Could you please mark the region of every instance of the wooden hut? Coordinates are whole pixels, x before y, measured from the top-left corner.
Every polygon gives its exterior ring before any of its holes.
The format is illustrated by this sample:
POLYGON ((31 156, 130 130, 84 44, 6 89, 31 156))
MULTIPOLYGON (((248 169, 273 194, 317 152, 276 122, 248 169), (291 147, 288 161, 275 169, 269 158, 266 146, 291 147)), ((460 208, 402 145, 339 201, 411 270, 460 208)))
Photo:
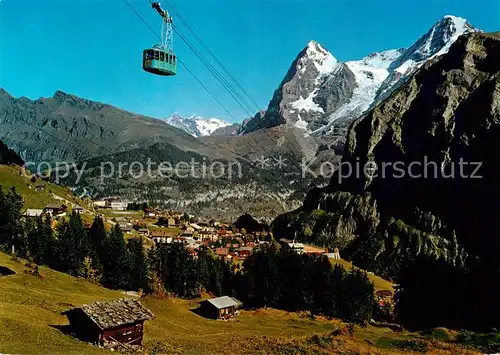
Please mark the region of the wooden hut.
POLYGON ((215 298, 207 300, 201 302, 200 305, 199 313, 204 316, 209 318, 218 319, 223 319, 221 320, 229 319, 234 317, 237 309, 241 306, 241 302, 232 297, 226 296, 215 298))
POLYGON ((144 321, 154 317, 153 313, 142 305, 137 299, 120 299, 115 301, 97 302, 71 310, 65 313, 70 322, 70 326, 75 334, 82 340, 101 345, 106 342, 115 343, 119 343, 127 345, 142 345, 144 321))
POLYGON ((50 203, 44 208, 44 212, 52 215, 56 215, 61 214, 67 212, 67 206, 61 203, 50 203))

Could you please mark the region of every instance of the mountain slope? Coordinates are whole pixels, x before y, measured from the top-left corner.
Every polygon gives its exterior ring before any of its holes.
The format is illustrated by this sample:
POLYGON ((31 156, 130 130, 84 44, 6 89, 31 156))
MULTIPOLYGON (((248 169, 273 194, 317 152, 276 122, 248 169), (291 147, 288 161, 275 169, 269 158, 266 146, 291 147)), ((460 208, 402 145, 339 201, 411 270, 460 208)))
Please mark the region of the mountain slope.
POLYGON ((219 119, 213 118, 204 118, 200 116, 195 115, 185 118, 181 116, 177 113, 175 113, 165 120, 165 122, 173 126, 183 130, 188 133, 195 137, 199 137, 212 135, 215 131, 223 129, 232 125, 232 124, 219 119))
POLYGON ((218 128, 211 133, 212 136, 228 136, 237 135, 241 128, 241 124, 239 123, 234 123, 230 125, 218 128))
MULTIPOLYGON (((270 162, 274 162, 269 154, 288 154, 292 151, 314 153, 316 146, 307 147, 308 142, 295 140, 293 130, 279 133, 276 140, 283 135, 283 146, 277 146, 266 131, 243 137, 210 136, 198 138, 159 120, 133 114, 114 107, 58 92, 51 98, 32 101, 25 98, 16 99, 1 90, 0 95, 0 137, 30 164, 30 169, 37 170, 37 163, 78 162, 84 168, 82 178, 77 181, 73 175, 63 181, 66 185, 76 189, 77 193, 94 197, 120 196, 126 199, 148 200, 167 207, 222 218, 235 217, 246 212, 265 218, 275 217, 269 213, 284 212, 297 207, 303 196, 304 187, 300 188, 295 184, 307 186, 309 181, 297 181, 294 175, 284 175, 270 165, 261 170, 252 168, 251 163, 255 160, 264 157, 270 162), (181 173, 169 178, 150 177, 147 168, 150 161, 153 170, 158 168, 161 163, 204 166, 210 176, 213 168, 215 177, 192 177, 190 168, 178 169, 181 173), (229 163, 242 166, 243 176, 234 179, 228 176, 229 163), (130 176, 132 164, 143 167, 142 176, 135 178, 130 176), (116 174, 109 177, 101 176, 101 168, 109 168, 110 163, 116 174), (224 164, 226 173, 219 178, 218 166, 224 164)), ((295 167, 294 174, 300 175, 295 167)))
POLYGON ((50 182, 44 181, 38 178, 33 178, 33 176, 17 165, 6 165, 0 164, 0 185, 4 192, 13 187, 15 188, 17 193, 21 195, 23 199, 23 208, 36 208, 43 209, 47 204, 61 200, 67 201, 68 206, 76 205, 85 206, 85 202, 74 196, 70 189, 66 188, 50 182))
MULTIPOLYGON (((353 334, 349 336, 347 324, 335 319, 327 319, 316 315, 313 320, 301 313, 287 312, 274 309, 240 310, 237 321, 217 322, 200 316, 193 312, 201 299, 185 300, 171 297, 163 299, 153 295, 147 295, 140 298, 142 304, 153 311, 155 317, 145 323, 142 353, 150 354, 238 354, 287 353, 324 354, 353 353, 388 354, 401 353, 401 346, 409 343, 409 338, 421 347, 424 343, 426 349, 449 353, 467 355, 477 353, 462 346, 420 339, 418 333, 394 332, 387 328, 355 327, 353 334), (332 329, 337 329, 339 334, 332 335, 332 329)), ((9 276, 1 276, 0 291, 2 298, 0 305, 0 352, 10 354, 110 354, 117 353, 81 341, 64 331, 69 322, 62 312, 98 301, 114 300, 125 297, 120 291, 110 290, 80 278, 73 277, 39 265, 40 277, 31 275, 24 259, 13 260, 8 254, 0 253, 0 264, 17 273, 9 276)), ((419 354, 404 350, 405 354, 419 354)))
POLYGON ((404 48, 397 50, 390 50, 378 53, 373 53, 363 59, 356 61, 350 61, 346 63, 349 69, 353 72, 357 86, 347 102, 329 115, 327 124, 322 127, 315 132, 317 134, 324 131, 334 123, 341 121, 349 121, 358 117, 369 108, 376 98, 381 84, 389 75, 389 68, 394 61, 402 55, 404 48))
POLYGON ((185 132, 158 120, 131 113, 112 106, 80 98, 60 91, 56 92, 52 98, 42 98, 33 101, 26 98, 17 99, 11 96, 4 90, 0 89, 0 138, 11 148, 20 154, 23 159, 34 162, 46 161, 50 162, 61 161, 79 161, 106 153, 121 151, 140 146, 147 146, 157 142, 168 142, 181 149, 202 152, 207 152, 206 148, 185 132))
POLYGON ((340 178, 340 173, 334 175, 328 188, 314 190, 309 193, 302 209, 280 217, 274 222, 275 234, 291 235, 296 232, 300 240, 312 240, 331 247, 339 247, 345 256, 352 259, 361 267, 395 277, 405 261, 420 257, 443 260, 453 266, 470 265, 479 261, 490 270, 496 270, 500 267, 496 253, 500 245, 496 212, 499 208, 500 194, 497 186, 500 176, 495 166, 500 158, 500 35, 477 34, 462 35, 446 54, 427 63, 391 96, 351 126, 342 164, 363 167, 369 164, 378 168, 373 175, 363 171, 340 178), (460 162, 470 163, 463 167, 460 162))

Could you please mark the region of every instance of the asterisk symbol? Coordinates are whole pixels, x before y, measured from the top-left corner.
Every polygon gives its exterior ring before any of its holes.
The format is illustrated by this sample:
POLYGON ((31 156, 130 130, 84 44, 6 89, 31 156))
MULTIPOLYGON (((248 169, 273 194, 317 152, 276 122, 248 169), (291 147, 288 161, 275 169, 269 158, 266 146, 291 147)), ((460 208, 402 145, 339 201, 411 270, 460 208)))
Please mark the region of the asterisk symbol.
POLYGON ((288 160, 287 159, 282 157, 283 156, 279 156, 279 158, 273 158, 274 160, 274 167, 276 167, 280 169, 284 168, 288 165, 284 163, 288 160))
POLYGON ((262 169, 264 169, 270 166, 270 158, 265 158, 264 156, 260 156, 262 157, 256 159, 255 162, 256 166, 262 169))

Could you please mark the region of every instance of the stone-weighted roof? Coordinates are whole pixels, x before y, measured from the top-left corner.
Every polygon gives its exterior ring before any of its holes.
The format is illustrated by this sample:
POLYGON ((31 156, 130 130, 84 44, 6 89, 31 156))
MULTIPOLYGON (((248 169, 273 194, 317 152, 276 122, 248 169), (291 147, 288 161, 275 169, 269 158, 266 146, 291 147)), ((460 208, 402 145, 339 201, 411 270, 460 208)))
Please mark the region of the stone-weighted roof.
POLYGON ((140 321, 148 320, 154 317, 152 311, 146 308, 137 299, 121 299, 113 301, 97 302, 91 304, 82 306, 81 309, 97 325, 102 329, 108 329, 127 324, 131 324, 140 321))

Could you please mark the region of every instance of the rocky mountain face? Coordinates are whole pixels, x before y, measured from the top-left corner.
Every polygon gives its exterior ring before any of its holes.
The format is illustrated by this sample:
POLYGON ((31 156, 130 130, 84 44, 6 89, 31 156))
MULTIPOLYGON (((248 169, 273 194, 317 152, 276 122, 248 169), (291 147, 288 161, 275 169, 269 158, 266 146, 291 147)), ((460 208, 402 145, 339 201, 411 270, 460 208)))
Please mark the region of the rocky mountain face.
POLYGON ((183 130, 195 137, 208 136, 214 134, 220 134, 227 131, 229 133, 237 131, 239 125, 235 125, 216 118, 204 118, 200 116, 194 115, 186 118, 181 116, 177 113, 175 113, 165 120, 165 122, 173 126, 183 130))
POLYGON ((141 181, 140 189, 130 189, 133 184, 129 178, 108 181, 106 186, 100 186, 91 175, 83 189, 99 195, 118 194, 134 198, 148 199, 151 195, 157 200, 169 201, 176 206, 199 206, 205 208, 210 205, 230 211, 247 212, 260 216, 252 207, 264 212, 264 204, 276 206, 273 213, 296 207, 304 194, 304 187, 311 183, 324 184, 324 180, 303 176, 301 169, 317 171, 324 162, 338 162, 344 148, 348 128, 351 122, 399 87, 423 65, 433 58, 447 51, 459 35, 473 30, 465 20, 446 16, 410 48, 386 51, 372 54, 358 61, 342 63, 318 43, 312 41, 299 54, 266 109, 240 125, 197 117, 183 118, 175 114, 168 121, 181 129, 159 120, 131 113, 112 106, 91 101, 58 91, 53 97, 34 100, 15 98, 0 89, 0 137, 26 161, 71 162, 116 160, 116 157, 140 158, 141 163, 146 164, 148 152, 155 152, 154 156, 174 163, 179 156, 191 158, 191 153, 207 161, 243 161, 253 167, 258 165, 268 172, 248 169, 250 177, 243 181, 224 183, 213 179, 207 185, 185 180, 178 182, 183 193, 174 199, 160 193, 163 189, 159 181, 141 181), (269 173, 278 175, 276 184, 269 177, 269 173), (248 202, 251 206, 246 211, 239 209, 248 202), (193 191, 182 190, 182 186, 191 186, 193 191))
POLYGON ((279 87, 275 92, 266 112, 259 114, 244 124, 242 132, 247 133, 259 129, 285 124, 312 131, 321 127, 327 123, 326 118, 328 114, 335 111, 349 100, 357 86, 354 75, 345 63, 340 62, 317 42, 312 41, 299 53, 279 87))
POLYGON ((341 256, 354 260, 358 266, 393 277, 397 276, 401 266, 408 260, 422 258, 443 260, 452 266, 471 265, 478 262, 492 270, 500 269, 497 254, 500 246, 499 231, 496 214, 500 207, 499 170, 496 166, 500 158, 500 34, 471 33, 459 37, 446 54, 428 61, 389 97, 352 124, 350 129, 341 167, 333 177, 328 187, 312 190, 306 198, 302 208, 277 218, 272 224, 277 237, 296 235, 299 241, 307 241, 341 249, 341 256))
POLYGON ((259 114, 243 124, 241 132, 246 133, 259 129, 284 124, 290 125, 304 129, 306 133, 317 137, 318 145, 337 149, 343 146, 348 125, 354 120, 387 97, 413 74, 425 63, 437 56, 445 53, 461 34, 477 31, 464 19, 452 16, 447 16, 439 21, 410 47, 373 53, 362 59, 343 63, 336 60, 332 54, 316 42, 312 41, 299 53, 269 104, 267 111, 263 114, 259 114))

